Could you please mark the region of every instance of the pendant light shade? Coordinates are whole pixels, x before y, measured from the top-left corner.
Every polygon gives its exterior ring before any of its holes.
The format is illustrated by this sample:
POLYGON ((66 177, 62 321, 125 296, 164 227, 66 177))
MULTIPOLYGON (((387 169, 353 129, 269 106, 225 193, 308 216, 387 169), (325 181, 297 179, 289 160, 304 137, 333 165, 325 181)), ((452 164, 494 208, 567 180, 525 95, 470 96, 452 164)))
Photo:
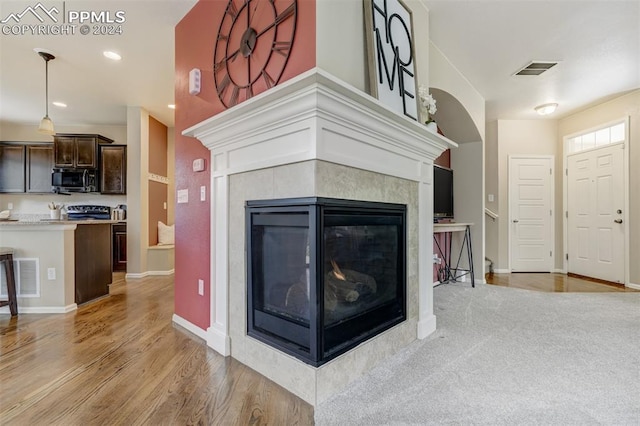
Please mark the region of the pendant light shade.
POLYGON ((44 59, 45 63, 45 88, 46 86, 45 95, 45 115, 42 119, 39 126, 38 131, 43 134, 54 135, 55 133, 54 126, 52 121, 48 115, 48 62, 56 57, 50 53, 41 50, 37 50, 37 53, 44 59))
POLYGON ((52 135, 56 134, 55 133, 54 126, 52 120, 47 116, 43 117, 41 121, 38 130, 38 132, 45 134, 52 135))

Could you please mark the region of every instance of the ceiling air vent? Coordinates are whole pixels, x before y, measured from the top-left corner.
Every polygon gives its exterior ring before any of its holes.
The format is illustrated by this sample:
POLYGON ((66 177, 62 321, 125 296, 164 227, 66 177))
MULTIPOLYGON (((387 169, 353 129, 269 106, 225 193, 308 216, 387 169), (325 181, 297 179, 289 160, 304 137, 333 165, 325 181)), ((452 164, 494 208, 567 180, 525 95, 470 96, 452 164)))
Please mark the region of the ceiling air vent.
POLYGON ((540 61, 532 62, 514 74, 520 76, 536 76, 541 74, 558 64, 558 62, 540 61))

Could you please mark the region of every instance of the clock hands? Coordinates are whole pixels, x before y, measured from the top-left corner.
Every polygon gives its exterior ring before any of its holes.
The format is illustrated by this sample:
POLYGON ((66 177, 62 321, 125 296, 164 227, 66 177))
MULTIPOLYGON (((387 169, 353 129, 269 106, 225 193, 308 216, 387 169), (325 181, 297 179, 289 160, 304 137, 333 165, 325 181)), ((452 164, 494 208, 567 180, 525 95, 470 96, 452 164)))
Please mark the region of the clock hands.
POLYGON ((276 17, 274 21, 269 25, 261 31, 257 33, 257 37, 259 37, 268 31, 272 28, 280 24, 289 17, 293 15, 296 10, 296 3, 295 1, 278 15, 276 17))

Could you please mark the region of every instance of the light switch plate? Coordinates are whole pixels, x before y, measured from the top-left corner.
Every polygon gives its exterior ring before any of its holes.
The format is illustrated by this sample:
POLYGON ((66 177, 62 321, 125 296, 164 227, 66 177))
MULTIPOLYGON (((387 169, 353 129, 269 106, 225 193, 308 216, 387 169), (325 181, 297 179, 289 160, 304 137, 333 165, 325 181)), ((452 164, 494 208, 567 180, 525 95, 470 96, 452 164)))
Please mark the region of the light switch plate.
POLYGON ((188 189, 177 190, 177 203, 188 203, 188 189))
POLYGON ((56 269, 54 268, 48 268, 47 271, 47 276, 48 280, 55 280, 56 278, 56 269))
POLYGON ((206 186, 201 186, 200 189, 200 200, 202 201, 206 201, 206 186))
POLYGON ((204 294, 204 281, 201 279, 199 279, 198 282, 198 294, 201 296, 205 295, 204 294))

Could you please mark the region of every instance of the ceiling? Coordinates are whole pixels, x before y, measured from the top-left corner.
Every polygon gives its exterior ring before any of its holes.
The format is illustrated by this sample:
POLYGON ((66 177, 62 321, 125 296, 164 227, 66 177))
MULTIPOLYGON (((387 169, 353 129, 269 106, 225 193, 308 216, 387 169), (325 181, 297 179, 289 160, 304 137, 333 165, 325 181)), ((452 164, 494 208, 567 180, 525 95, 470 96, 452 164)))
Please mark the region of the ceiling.
MULTIPOLYGON (((80 34, 80 23, 72 35, 21 35, 6 35, 4 27, 0 33, 0 123, 31 123, 36 127, 45 112, 45 61, 32 49, 43 48, 52 52, 57 58, 49 62, 49 114, 56 125, 124 125, 126 121, 126 106, 141 106, 166 125, 174 126, 174 111, 166 106, 174 103, 174 27, 195 4, 197 0, 111 0, 107 1, 85 0, 57 1, 41 0, 46 10, 57 9, 52 15, 58 19, 57 24, 38 9, 45 26, 62 26, 62 16, 68 17, 71 11, 109 12, 109 18, 113 21, 122 16, 126 19, 121 25, 122 34, 108 35, 80 34), (122 61, 116 62, 106 59, 102 53, 105 49, 115 51, 122 55, 122 61), (59 108, 50 104, 56 100, 67 104, 67 108, 59 108), (124 15, 116 15, 118 11, 123 11, 124 15)), ((1 0, 0 5, 0 22, 11 15, 21 13, 29 6, 36 8, 40 0, 18 1, 1 0)), ((33 13, 29 12, 21 17, 19 25, 40 23, 33 13)), ((16 26, 15 20, 11 20, 0 27, 16 26)), ((94 24, 89 24, 91 30, 94 24)))
MULTIPOLYGON (((557 118, 616 95, 640 87, 640 5, 639 1, 477 0, 469 1, 423 0, 430 10, 430 30, 432 41, 486 99, 486 120, 538 118, 532 107, 549 102, 557 102, 561 106, 549 118, 557 118), (532 60, 559 61, 559 65, 538 77, 517 77, 512 75, 532 60)), ((197 0, 117 0, 47 1, 43 2, 46 9, 59 8, 59 22, 63 11, 107 11, 114 20, 118 11, 125 12, 121 35, 80 35, 78 24, 74 35, 7 35, 0 32, 0 123, 37 124, 44 114, 45 63, 32 49, 45 48, 57 57, 49 63, 49 100, 66 102, 67 108, 49 107, 49 114, 56 125, 122 125, 126 123, 126 106, 141 106, 166 125, 173 126, 173 111, 166 106, 174 101, 174 27, 193 6, 197 0), (124 59, 114 63, 101 55, 104 50, 118 51, 124 59)), ((0 5, 0 21, 37 5, 38 1, 2 1, 0 5)), ((20 18, 20 24, 38 24, 37 18, 29 12, 20 18)), ((53 25, 53 21, 45 16, 45 24, 53 25)), ((11 20, 0 27, 16 24, 11 20)))
POLYGON ((486 120, 540 118, 533 108, 538 105, 553 102, 560 104, 555 113, 547 117, 555 119, 630 90, 640 88, 640 1, 596 0, 571 1, 567 0, 472 0, 425 0, 430 12, 430 36, 432 41, 469 81, 486 101, 486 120), (558 65, 540 76, 513 76, 516 72, 532 61, 559 61, 558 65))

